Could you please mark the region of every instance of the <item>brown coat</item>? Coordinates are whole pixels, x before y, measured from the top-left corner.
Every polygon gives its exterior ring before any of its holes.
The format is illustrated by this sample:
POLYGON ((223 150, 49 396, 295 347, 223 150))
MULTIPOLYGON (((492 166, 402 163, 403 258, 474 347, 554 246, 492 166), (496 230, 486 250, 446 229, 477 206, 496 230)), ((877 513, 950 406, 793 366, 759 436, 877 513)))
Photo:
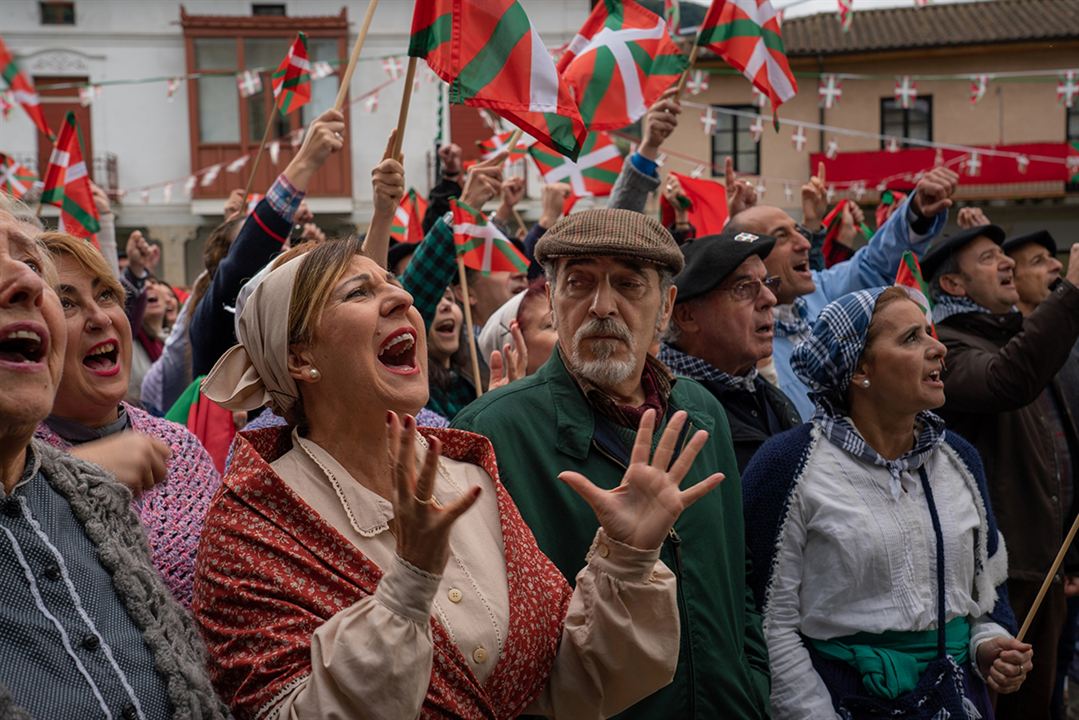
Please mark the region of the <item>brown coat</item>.
MULTIPOLYGON (((1061 280, 1050 295, 1025 321, 1019 313, 1000 314, 966 313, 950 317, 938 325, 939 338, 948 348, 945 382, 946 403, 940 412, 952 429, 976 446, 984 462, 993 508, 1007 544, 1010 579, 1040 582, 1053 560, 1073 515, 1071 508, 1061 508, 1062 497, 1075 494, 1064 491, 1057 479, 1055 449, 1048 422, 1036 401, 1045 388, 1050 386, 1079 336, 1079 288, 1061 280)), ((1063 416, 1071 447, 1076 447, 1077 427, 1065 407, 1063 416)), ((1073 469, 1079 466, 1079 455, 1073 454, 1073 469)))

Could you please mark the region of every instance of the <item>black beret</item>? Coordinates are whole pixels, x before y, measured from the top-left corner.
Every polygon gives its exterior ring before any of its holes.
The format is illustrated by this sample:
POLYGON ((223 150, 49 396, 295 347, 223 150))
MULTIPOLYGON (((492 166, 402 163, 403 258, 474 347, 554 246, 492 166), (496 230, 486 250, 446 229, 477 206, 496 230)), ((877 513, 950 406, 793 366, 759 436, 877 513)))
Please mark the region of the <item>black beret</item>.
POLYGON ((1019 236, 1008 238, 1002 245, 1002 249, 1007 253, 1029 243, 1036 243, 1041 245, 1046 248, 1051 255, 1055 256, 1058 252, 1056 242, 1050 233, 1045 230, 1041 230, 1019 236))
POLYGON ((726 231, 718 235, 705 236, 683 246, 685 265, 683 269, 675 278, 675 284, 678 289, 676 303, 693 299, 709 292, 715 288, 748 258, 755 255, 764 260, 777 242, 773 237, 746 232, 726 231))
POLYGON ((403 243, 399 242, 389 248, 387 256, 387 262, 388 268, 392 271, 396 264, 401 260, 412 255, 418 247, 418 244, 403 243))
POLYGON ((984 225, 965 230, 957 234, 940 238, 932 245, 920 263, 924 278, 928 281, 932 279, 937 271, 951 255, 978 237, 985 236, 999 246, 1004 242, 1006 236, 1003 229, 995 225, 984 225))

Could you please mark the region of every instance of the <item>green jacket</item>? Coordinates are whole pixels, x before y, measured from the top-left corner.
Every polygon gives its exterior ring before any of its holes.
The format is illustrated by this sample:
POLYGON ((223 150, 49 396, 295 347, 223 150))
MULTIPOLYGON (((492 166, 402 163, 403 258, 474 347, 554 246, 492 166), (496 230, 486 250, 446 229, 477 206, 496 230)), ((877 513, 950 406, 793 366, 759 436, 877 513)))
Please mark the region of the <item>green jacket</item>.
MULTIPOLYGON (((661 559, 677 575, 681 630, 681 650, 674 682, 618 716, 622 718, 726 720, 768 718, 770 679, 761 622, 746 581, 749 565, 745 547, 741 486, 724 409, 707 390, 689 378, 679 378, 672 387, 671 406, 688 411, 692 428, 709 430, 710 438, 682 484, 689 487, 717 470, 726 473, 726 481, 683 513, 661 550, 661 559)), ((495 447, 501 477, 542 549, 572 583, 581 567, 599 524, 590 508, 572 489, 556 478, 562 470, 576 470, 604 489, 618 487, 625 469, 602 432, 598 435, 595 415, 556 350, 539 372, 483 396, 459 412, 451 426, 487 435, 495 447)), ((628 450, 633 434, 625 429, 617 434, 628 450)))

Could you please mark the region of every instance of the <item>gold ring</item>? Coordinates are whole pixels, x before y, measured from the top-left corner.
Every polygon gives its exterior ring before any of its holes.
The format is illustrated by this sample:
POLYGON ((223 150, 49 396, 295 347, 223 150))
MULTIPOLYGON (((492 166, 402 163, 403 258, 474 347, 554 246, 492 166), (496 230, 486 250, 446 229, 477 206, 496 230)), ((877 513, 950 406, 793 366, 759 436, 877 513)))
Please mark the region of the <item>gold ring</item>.
POLYGON ((419 498, 418 496, 414 495, 414 500, 420 504, 426 505, 430 505, 437 508, 441 506, 437 499, 433 496, 432 496, 425 500, 419 498))

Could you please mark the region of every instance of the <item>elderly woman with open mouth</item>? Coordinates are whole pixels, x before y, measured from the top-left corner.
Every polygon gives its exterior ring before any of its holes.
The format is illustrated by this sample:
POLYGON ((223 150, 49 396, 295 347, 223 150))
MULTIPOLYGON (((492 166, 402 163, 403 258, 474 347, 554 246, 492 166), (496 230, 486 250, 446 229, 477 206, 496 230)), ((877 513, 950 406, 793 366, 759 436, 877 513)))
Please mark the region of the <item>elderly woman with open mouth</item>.
POLYGON ((123 292, 100 253, 85 241, 60 233, 44 233, 42 241, 55 260, 59 276, 58 290, 65 318, 67 338, 63 377, 50 415, 39 425, 36 436, 48 443, 108 469, 137 495, 134 506, 146 530, 155 564, 176 598, 185 606, 190 605, 195 555, 203 518, 221 479, 205 449, 185 427, 154 416, 123 401, 129 385, 132 357, 132 330, 124 311, 123 292))
POLYGON ((213 694, 195 627, 154 572, 139 521, 131 509, 130 493, 103 470, 32 438, 35 428, 49 412, 67 366, 64 310, 53 288, 55 274, 45 249, 34 239, 33 214, 0 197, 0 513, 0 716, 7 718, 223 718, 228 714, 213 694))
POLYGON ((809 389, 817 409, 811 422, 771 438, 753 457, 743 475, 746 533, 757 569, 754 591, 762 609, 773 679, 771 698, 774 718, 993 718, 987 687, 1002 694, 1017 691, 1032 666, 1032 647, 1013 638, 1014 620, 1006 595, 1007 557, 991 508, 982 462, 972 445, 947 429, 931 410, 944 404, 944 346, 936 339, 923 307, 903 287, 857 291, 826 305, 807 339, 793 350, 792 367, 809 389))
POLYGON ((205 383, 203 392, 231 409, 252 409, 268 402, 296 426, 240 433, 232 465, 207 517, 196 573, 194 612, 208 646, 216 689, 238 718, 415 717, 513 718, 524 712, 582 719, 611 715, 671 680, 679 645, 674 577, 658 559, 660 544, 682 510, 718 484, 721 475, 681 492, 678 484, 705 441, 706 433, 696 433, 671 464, 684 416, 676 417, 651 454, 654 415, 646 415, 623 486, 604 492, 573 472, 560 476, 590 502, 602 525, 573 591, 541 551, 498 478, 496 458, 487 439, 458 430, 417 428, 412 417, 428 398, 426 332, 410 296, 386 270, 360 253, 357 240, 329 242, 272 270, 255 289, 239 317, 239 344, 223 356, 205 383))

